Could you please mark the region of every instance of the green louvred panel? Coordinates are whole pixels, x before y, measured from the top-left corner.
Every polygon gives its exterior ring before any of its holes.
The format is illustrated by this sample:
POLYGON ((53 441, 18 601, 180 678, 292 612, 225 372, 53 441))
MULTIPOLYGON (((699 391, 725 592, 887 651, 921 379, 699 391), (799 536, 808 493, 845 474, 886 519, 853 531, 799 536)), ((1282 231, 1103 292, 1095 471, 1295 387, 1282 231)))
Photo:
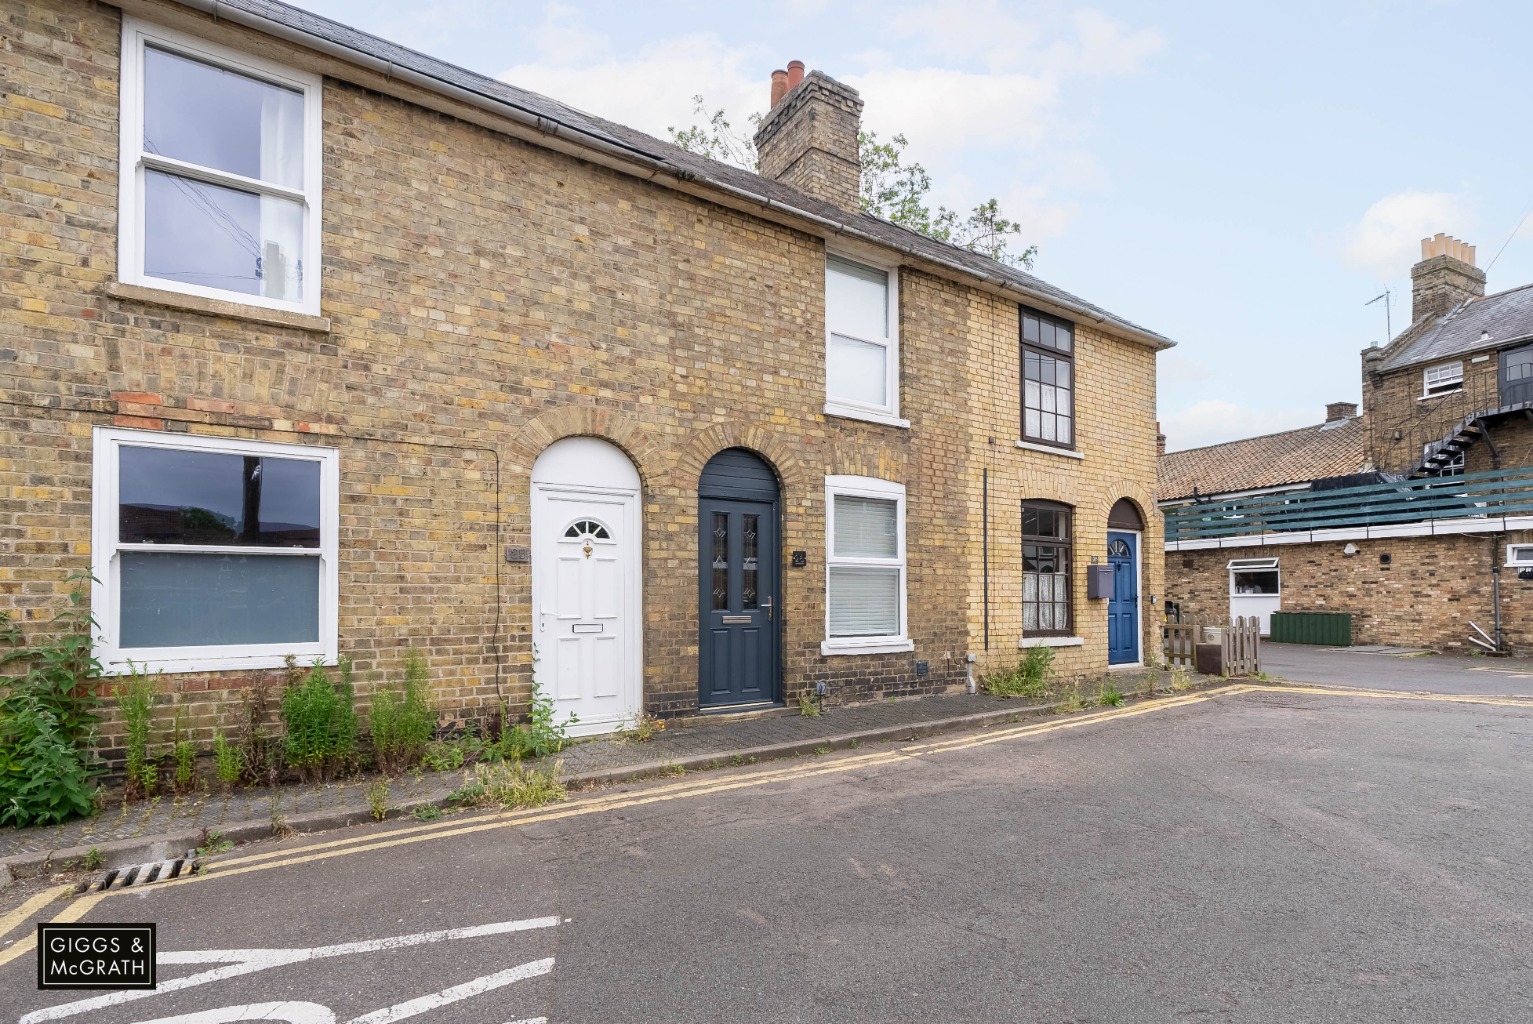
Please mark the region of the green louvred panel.
POLYGON ((1351 646, 1351 613, 1273 612, 1270 621, 1270 642, 1335 646, 1351 646))

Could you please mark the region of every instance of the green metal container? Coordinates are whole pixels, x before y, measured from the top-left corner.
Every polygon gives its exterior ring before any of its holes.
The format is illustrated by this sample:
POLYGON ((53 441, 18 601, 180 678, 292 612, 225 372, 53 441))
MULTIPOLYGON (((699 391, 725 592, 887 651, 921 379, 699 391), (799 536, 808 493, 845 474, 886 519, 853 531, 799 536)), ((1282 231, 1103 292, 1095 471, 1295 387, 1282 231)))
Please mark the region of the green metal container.
POLYGON ((1334 646, 1351 646, 1351 613, 1289 612, 1273 612, 1270 621, 1270 642, 1334 646))

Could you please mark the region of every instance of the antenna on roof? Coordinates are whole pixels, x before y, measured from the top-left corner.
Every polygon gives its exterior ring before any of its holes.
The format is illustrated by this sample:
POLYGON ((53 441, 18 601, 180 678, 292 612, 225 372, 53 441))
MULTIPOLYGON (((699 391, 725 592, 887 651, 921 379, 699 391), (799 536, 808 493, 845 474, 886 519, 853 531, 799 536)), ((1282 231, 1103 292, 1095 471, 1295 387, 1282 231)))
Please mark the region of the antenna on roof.
MULTIPOLYGON (((1391 300, 1391 289, 1386 286, 1383 293, 1368 301, 1365 306, 1374 304, 1382 300, 1385 302, 1386 320, 1386 342, 1392 339, 1391 300)), ((1376 341, 1372 347, 1377 347, 1376 341)))

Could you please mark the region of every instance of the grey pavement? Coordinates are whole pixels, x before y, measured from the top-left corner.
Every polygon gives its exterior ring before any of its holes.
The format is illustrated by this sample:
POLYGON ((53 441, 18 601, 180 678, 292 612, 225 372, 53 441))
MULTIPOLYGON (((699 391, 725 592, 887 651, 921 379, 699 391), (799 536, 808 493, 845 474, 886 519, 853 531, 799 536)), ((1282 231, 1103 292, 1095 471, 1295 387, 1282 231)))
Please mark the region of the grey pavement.
MULTIPOLYGON (((1263 691, 1133 707, 1116 719, 1048 718, 947 739, 936 749, 891 746, 607 789, 520 824, 449 819, 432 832, 391 824, 350 832, 345 849, 304 850, 322 836, 259 848, 309 860, 236 875, 237 862, 192 881, 106 896, 84 919, 157 922, 162 950, 191 954, 163 967, 162 982, 209 969, 214 950, 276 948, 325 951, 245 974, 54 1019, 129 1024, 196 1012, 206 1022, 254 1018, 218 1008, 282 1002, 264 1018, 294 1022, 400 1019, 383 1009, 411 1004, 421 1024, 508 1022, 1012 1022, 1525 1022, 1533 1017, 1533 864, 1525 855, 1533 798, 1526 782, 1533 708, 1263 691)), ((86 995, 35 992, 30 954, 0 968, 0 1016, 12 1019, 86 995)))
MULTIPOLYGON (((819 717, 805 717, 792 710, 766 717, 702 717, 665 729, 644 743, 613 735, 579 742, 547 760, 566 780, 591 781, 682 766, 696 768, 795 744, 806 753, 835 738, 884 730, 923 729, 945 720, 995 717, 1032 712, 1028 702, 959 693, 827 707, 819 717)), ((0 830, 0 857, 119 844, 173 834, 214 832, 263 830, 276 814, 292 824, 314 817, 330 827, 345 819, 368 820, 368 789, 374 777, 365 776, 328 784, 238 788, 229 793, 204 792, 131 803, 114 802, 99 816, 50 827, 0 830)), ((440 804, 465 781, 461 771, 402 776, 391 781, 389 804, 399 811, 427 803, 440 804)), ((1145 685, 1145 674, 1117 678, 1116 685, 1127 693, 1145 685)), ((125 851, 127 861, 139 855, 125 851)))
POLYGON ((1341 648, 1262 643, 1262 669, 1269 674, 1289 681, 1396 690, 1462 694, 1533 694, 1533 660, 1436 654, 1389 654, 1375 648, 1341 648))

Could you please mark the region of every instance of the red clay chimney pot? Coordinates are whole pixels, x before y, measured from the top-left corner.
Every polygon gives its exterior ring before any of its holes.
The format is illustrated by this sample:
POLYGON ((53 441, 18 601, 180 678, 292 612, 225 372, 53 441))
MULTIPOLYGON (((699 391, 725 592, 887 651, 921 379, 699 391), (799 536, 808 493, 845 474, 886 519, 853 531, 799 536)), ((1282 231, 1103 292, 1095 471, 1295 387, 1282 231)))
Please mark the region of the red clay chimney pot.
POLYGON ((789 61, 787 72, 787 86, 789 90, 795 88, 803 79, 805 75, 805 66, 803 62, 799 60, 789 61))
POLYGON ((779 69, 772 72, 771 79, 771 101, 770 106, 774 108, 779 104, 789 88, 788 83, 788 74, 786 70, 779 69))

